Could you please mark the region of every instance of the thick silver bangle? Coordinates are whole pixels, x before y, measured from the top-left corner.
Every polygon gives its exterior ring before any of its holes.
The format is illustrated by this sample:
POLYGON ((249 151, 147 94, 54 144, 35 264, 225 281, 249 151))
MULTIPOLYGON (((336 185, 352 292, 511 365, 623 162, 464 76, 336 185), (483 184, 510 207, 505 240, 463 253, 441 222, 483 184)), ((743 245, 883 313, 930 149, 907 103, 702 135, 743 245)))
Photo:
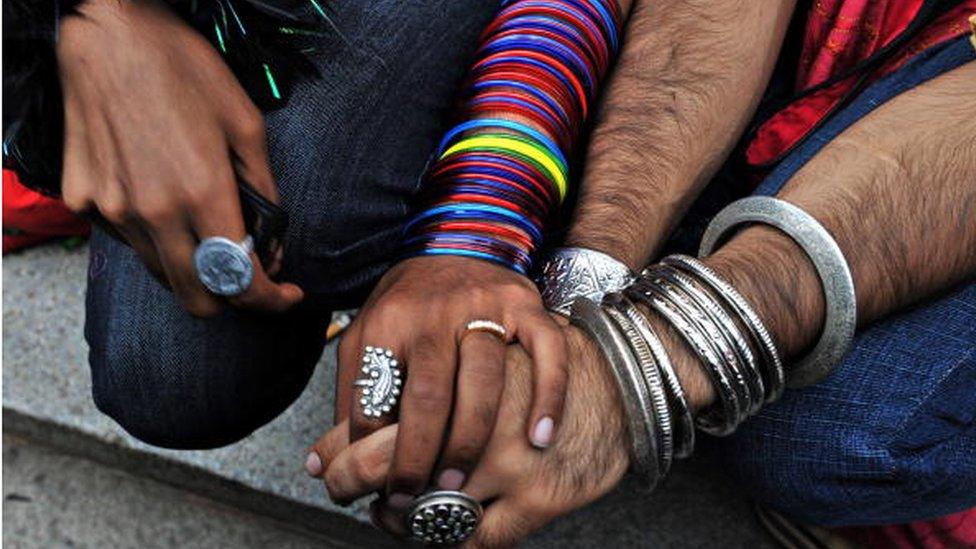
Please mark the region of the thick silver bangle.
POLYGON ((782 393, 785 382, 784 370, 779 353, 767 329, 758 316, 742 295, 704 263, 694 258, 684 255, 672 255, 663 259, 662 263, 684 271, 710 287, 713 293, 718 296, 743 323, 755 343, 763 364, 764 382, 766 389, 766 404, 777 400, 782 393))
MULTIPOLYGON (((658 355, 651 347, 651 340, 654 336, 646 320, 629 300, 618 291, 605 296, 603 306, 622 330, 630 342, 632 350, 641 362, 644 379, 651 393, 658 421, 659 445, 659 462, 662 477, 667 474, 676 455, 676 439, 678 435, 668 396, 668 389, 658 361, 658 355)), ((692 423, 691 430, 695 429, 692 423)))
POLYGON ((709 335, 714 338, 733 369, 739 369, 744 376, 748 391, 748 414, 754 414, 761 408, 765 398, 765 386, 755 357, 750 346, 734 321, 722 307, 710 296, 703 291, 693 280, 674 268, 664 265, 652 267, 653 272, 657 273, 678 289, 684 296, 688 298, 695 309, 696 316, 709 335))
POLYGON ((648 489, 652 489, 657 483, 660 477, 660 470, 658 462, 657 435, 654 431, 656 424, 653 407, 646 386, 643 382, 637 361, 630 349, 626 339, 622 336, 612 320, 600 305, 586 298, 579 298, 572 304, 570 321, 590 335, 604 353, 618 386, 627 417, 632 444, 632 464, 635 471, 644 478, 648 489))
POLYGON ((825 320, 819 341, 808 355, 797 361, 787 374, 787 386, 795 388, 817 383, 829 375, 840 362, 851 346, 856 327, 857 315, 855 290, 851 271, 841 249, 827 230, 814 218, 795 205, 776 198, 762 196, 742 199, 730 204, 715 217, 706 230, 699 251, 700 256, 709 255, 733 227, 746 223, 762 223, 778 228, 796 242, 805 252, 813 264, 821 280, 826 306, 825 320))
POLYGON ((678 334, 686 341, 693 351, 705 365, 705 371, 711 380, 717 396, 716 404, 696 418, 696 423, 700 429, 707 433, 719 436, 729 435, 733 432, 744 415, 744 405, 723 360, 713 346, 708 337, 700 332, 692 319, 688 318, 685 313, 673 304, 665 292, 641 276, 636 282, 625 291, 625 295, 646 304, 675 328, 678 334))
POLYGON ((625 264, 602 252, 582 247, 565 247, 555 249, 543 261, 537 281, 546 307, 555 312, 565 315, 569 314, 572 303, 579 297, 586 297, 598 304, 607 293, 621 290, 633 280, 634 275, 625 264))

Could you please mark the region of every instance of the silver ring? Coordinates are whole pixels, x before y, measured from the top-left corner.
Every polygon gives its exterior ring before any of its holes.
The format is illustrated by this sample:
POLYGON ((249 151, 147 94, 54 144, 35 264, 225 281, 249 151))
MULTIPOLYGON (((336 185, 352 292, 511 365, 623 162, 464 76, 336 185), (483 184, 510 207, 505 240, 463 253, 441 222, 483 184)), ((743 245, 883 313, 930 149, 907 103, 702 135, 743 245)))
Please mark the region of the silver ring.
POLYGON ((463 492, 457 491, 440 490, 427 493, 417 499, 406 515, 406 527, 414 539, 428 545, 441 546, 458 545, 472 536, 483 515, 483 508, 478 502, 463 492))
POLYGON ((486 319, 478 319, 470 321, 466 325, 462 337, 471 332, 481 332, 490 334, 496 336, 504 342, 507 342, 508 338, 508 332, 504 326, 494 321, 486 319))
POLYGON ((244 293, 250 286, 253 280, 254 267, 249 254, 253 251, 253 238, 248 235, 239 243, 224 237, 210 237, 201 241, 194 253, 194 263, 198 278, 208 291, 217 295, 231 297, 244 293))
POLYGON ((379 347, 365 346, 362 358, 361 377, 354 382, 354 386, 362 388, 359 403, 365 417, 378 418, 392 411, 396 404, 401 391, 402 382, 402 373, 398 366, 398 362, 391 350, 379 347))
POLYGON ((793 389, 817 383, 827 377, 841 361, 851 346, 855 332, 857 319, 856 296, 852 274, 843 252, 827 229, 812 216, 793 204, 769 196, 757 196, 739 200, 726 207, 714 218, 706 230, 699 249, 699 256, 708 255, 731 229, 743 223, 762 223, 778 228, 796 242, 801 247, 815 267, 822 284, 825 299, 826 313, 820 338, 813 350, 787 371, 787 386, 793 389))

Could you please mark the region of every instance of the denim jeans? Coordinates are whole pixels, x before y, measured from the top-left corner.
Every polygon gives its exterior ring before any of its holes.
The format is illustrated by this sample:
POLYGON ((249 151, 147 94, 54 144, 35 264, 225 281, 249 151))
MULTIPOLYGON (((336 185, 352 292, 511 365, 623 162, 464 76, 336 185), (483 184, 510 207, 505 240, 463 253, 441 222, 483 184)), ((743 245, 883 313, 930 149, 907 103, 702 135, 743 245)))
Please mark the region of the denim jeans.
MULTIPOLYGON (((184 314, 170 293, 151 277, 130 249, 97 232, 92 238, 86 325, 95 403, 132 435, 152 444, 176 448, 209 448, 233 443, 277 416, 301 393, 323 348, 324 329, 331 309, 356 305, 395 258, 398 237, 428 157, 449 120, 452 98, 471 56, 477 36, 496 8, 495 0, 446 0, 419 2, 349 0, 336 7, 337 34, 315 59, 323 78, 299 86, 285 109, 268 116, 269 146, 284 205, 291 217, 282 277, 300 284, 309 296, 299 311, 273 317, 230 310, 213 319, 195 319, 184 314)), ((888 521, 943 514, 976 503, 976 370, 973 354, 976 325, 976 289, 971 288, 879 324, 861 334, 851 355, 834 376, 816 387, 791 392, 723 444, 730 468, 760 500, 803 519, 834 524, 888 521)), ((680 234, 694 234, 703 221, 691 219, 680 234)))

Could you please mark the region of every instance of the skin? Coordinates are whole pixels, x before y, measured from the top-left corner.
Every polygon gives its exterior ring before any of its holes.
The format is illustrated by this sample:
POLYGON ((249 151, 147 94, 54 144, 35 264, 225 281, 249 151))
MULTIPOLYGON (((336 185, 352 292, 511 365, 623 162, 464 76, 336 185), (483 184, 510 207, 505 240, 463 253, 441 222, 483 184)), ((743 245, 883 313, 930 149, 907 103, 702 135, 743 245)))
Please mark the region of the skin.
POLYGON ((199 239, 220 235, 239 241, 246 236, 237 189, 236 176, 249 182, 268 199, 277 202, 277 188, 269 169, 263 118, 213 47, 199 34, 155 2, 119 2, 115 0, 89 0, 80 7, 81 16, 67 16, 61 25, 57 51, 65 103, 65 143, 62 191, 65 203, 77 213, 97 211, 129 242, 152 273, 168 284, 187 311, 196 316, 213 316, 225 305, 271 312, 284 311, 303 299, 302 291, 296 285, 273 282, 252 254, 255 271, 252 286, 242 295, 225 300, 208 293, 199 281, 191 259, 199 239))
MULTIPOLYGON (((976 100, 972 94, 976 63, 969 63, 891 100, 844 132, 796 174, 779 195, 810 213, 832 233, 850 264, 856 286, 860 325, 865 324, 976 277, 976 223, 976 185, 976 100), (946 131, 945 120, 953 120, 952 131, 946 131)), ((623 475, 619 460, 627 441, 619 405, 606 408, 607 401, 618 401, 615 386, 607 380, 606 367, 593 345, 572 328, 566 328, 571 364, 563 437, 543 455, 533 455, 511 431, 526 397, 518 387, 526 358, 516 349, 509 351, 502 413, 486 452, 463 490, 492 501, 470 547, 510 547, 553 518, 605 494, 623 475)), ((704 261, 735 286, 754 307, 788 361, 803 353, 818 338, 823 319, 823 297, 816 273, 801 249, 785 235, 767 227, 748 227, 704 261)), ((327 459, 324 479, 328 487, 348 498, 364 495, 380 486, 369 480, 383 479, 390 450, 382 444, 395 427, 346 447, 341 442, 341 425, 318 442, 316 447, 327 459)), ((674 337, 665 337, 665 345, 679 365, 679 375, 686 386, 705 390, 690 391, 695 409, 706 409, 714 399, 700 366, 674 337)), ((376 510, 378 523, 395 534, 402 533, 396 509, 380 503, 376 510)), ((596 240, 612 238, 606 230, 596 240)), ((658 199, 647 196, 645 206, 658 199)), ((661 331, 661 320, 651 317, 661 331)))

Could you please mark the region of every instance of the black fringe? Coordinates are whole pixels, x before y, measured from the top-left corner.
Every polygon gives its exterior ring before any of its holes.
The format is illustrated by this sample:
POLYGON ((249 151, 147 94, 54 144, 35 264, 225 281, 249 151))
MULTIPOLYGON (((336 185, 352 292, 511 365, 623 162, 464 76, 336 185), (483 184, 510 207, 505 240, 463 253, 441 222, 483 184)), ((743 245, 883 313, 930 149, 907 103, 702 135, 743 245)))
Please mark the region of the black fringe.
MULTIPOLYGON (((3 0, 3 166, 16 171, 25 185, 51 196, 59 196, 63 146, 63 107, 54 48, 60 17, 71 14, 83 0, 3 0)), ((327 17, 322 10, 322 0, 307 0, 304 5, 281 7, 282 2, 271 3, 260 0, 167 0, 177 13, 213 42, 257 106, 266 112, 284 105, 291 89, 300 79, 317 76, 316 69, 307 57, 325 33, 327 17)))

